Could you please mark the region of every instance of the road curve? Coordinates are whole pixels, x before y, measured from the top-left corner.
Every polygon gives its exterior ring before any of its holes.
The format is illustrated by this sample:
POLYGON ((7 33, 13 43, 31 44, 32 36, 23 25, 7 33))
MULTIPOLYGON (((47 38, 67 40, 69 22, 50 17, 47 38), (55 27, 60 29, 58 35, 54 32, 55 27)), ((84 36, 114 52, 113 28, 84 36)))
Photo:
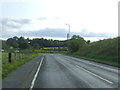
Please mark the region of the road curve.
POLYGON ((34 82, 33 88, 118 88, 118 77, 120 74, 117 67, 115 67, 103 64, 90 61, 85 60, 72 57, 60 54, 43 54, 43 61, 42 61, 40 69, 34 82))

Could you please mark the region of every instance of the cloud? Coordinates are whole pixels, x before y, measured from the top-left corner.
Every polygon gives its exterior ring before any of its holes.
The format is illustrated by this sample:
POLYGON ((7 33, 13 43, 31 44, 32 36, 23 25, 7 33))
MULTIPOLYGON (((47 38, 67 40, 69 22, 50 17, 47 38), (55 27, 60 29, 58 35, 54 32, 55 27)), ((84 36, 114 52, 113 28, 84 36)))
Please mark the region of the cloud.
MULTIPOLYGON (((41 17, 36 20, 28 19, 18 19, 8 18, 10 19, 6 18, 2 19, 0 23, 2 24, 1 28, 2 30, 1 29, 2 33, 2 37, 5 38, 7 38, 15 36, 33 37, 46 37, 61 38, 66 38, 67 36, 68 30, 63 27, 66 25, 62 26, 63 22, 59 22, 58 17, 50 19, 50 20, 48 18, 44 17, 41 17), (46 22, 42 22, 39 20, 44 20, 45 20, 45 21, 46 22), (48 19, 49 20, 47 20, 44 19, 48 19), (55 20, 56 18, 57 20, 57 21, 55 20)), ((103 32, 100 33, 87 30, 88 29, 84 29, 77 32, 71 30, 70 34, 71 38, 73 35, 78 35, 82 37, 98 37, 107 38, 116 37, 117 35, 111 33, 103 32)))
POLYGON ((52 37, 56 38, 57 37, 66 38, 67 29, 66 31, 66 29, 58 28, 55 29, 51 28, 44 28, 46 29, 32 31, 26 32, 28 31, 20 32, 19 31, 19 35, 21 35, 31 37, 52 37))
POLYGON ((47 29, 40 30, 36 32, 35 31, 35 35, 45 37, 61 37, 65 38, 66 36, 67 30, 66 29, 58 28, 54 29, 50 28, 45 28, 47 29))
POLYGON ((104 32, 98 32, 100 33, 88 31, 87 29, 84 29, 79 32, 73 32, 70 34, 75 35, 80 35, 82 37, 105 37, 106 38, 115 37, 116 35, 112 33, 104 32))
POLYGON ((57 20, 61 19, 58 17, 53 18, 56 20, 57 20))
POLYGON ((47 18, 45 17, 41 17, 36 20, 47 20, 47 18))
MULTIPOLYGON (((46 28, 41 30, 37 30, 33 31, 35 30, 29 31, 25 30, 19 31, 15 33, 16 32, 9 32, 11 33, 7 32, 9 33, 4 33, 3 38, 7 38, 15 36, 19 36, 30 37, 46 37, 61 38, 66 38, 67 36, 68 30, 61 28, 55 28, 57 29, 53 28, 46 28)), ((83 30, 80 32, 72 32, 70 33, 71 37, 73 35, 80 35, 82 37, 96 37, 107 38, 108 37, 109 38, 114 36, 114 34, 108 33, 98 33, 90 32, 86 30, 87 31, 83 30)))
POLYGON ((24 25, 26 24, 30 24, 31 20, 29 19, 3 19, 2 18, 1 23, 3 27, 7 27, 12 29, 16 29, 20 28, 24 25))
POLYGON ((59 29, 46 28, 46 29, 29 31, 25 30, 27 31, 20 31, 15 33, 13 32, 8 31, 11 33, 4 33, 4 35, 2 35, 2 38, 7 38, 15 36, 19 36, 30 37, 47 37, 60 38, 66 38, 66 36, 67 30, 58 28, 59 29))
POLYGON ((60 20, 60 17, 50 17, 52 18, 44 17, 40 17, 36 19, 39 20, 49 20, 47 19, 52 20, 60 20))
POLYGON ((17 23, 24 24, 29 24, 31 20, 29 19, 21 19, 17 20, 11 20, 17 23))

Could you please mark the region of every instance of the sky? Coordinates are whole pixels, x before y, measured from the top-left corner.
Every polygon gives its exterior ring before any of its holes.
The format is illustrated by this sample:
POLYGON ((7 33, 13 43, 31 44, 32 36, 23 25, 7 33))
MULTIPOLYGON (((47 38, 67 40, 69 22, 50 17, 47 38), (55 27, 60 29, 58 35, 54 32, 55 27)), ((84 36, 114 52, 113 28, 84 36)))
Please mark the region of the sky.
POLYGON ((16 36, 23 36, 27 38, 27 37, 33 39, 31 38, 45 37, 43 38, 54 39, 65 40, 68 32, 68 25, 65 24, 70 24, 70 36, 75 35, 79 35, 87 40, 95 41, 100 39, 117 37, 118 35, 118 1, 120 0, 0 0, 0 26, 2 34, 1 39, 5 39, 16 36))

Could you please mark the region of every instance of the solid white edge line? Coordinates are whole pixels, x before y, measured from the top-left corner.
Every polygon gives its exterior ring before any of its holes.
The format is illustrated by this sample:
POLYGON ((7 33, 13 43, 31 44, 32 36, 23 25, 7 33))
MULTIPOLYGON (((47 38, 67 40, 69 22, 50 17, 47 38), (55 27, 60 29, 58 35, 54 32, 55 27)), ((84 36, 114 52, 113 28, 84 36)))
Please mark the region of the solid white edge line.
POLYGON ((103 78, 100 76, 89 71, 85 69, 84 68, 77 65, 76 66, 89 73, 99 78, 100 79, 101 79, 111 84, 112 84, 114 83, 110 81, 104 78, 103 78))
MULTIPOLYGON (((116 71, 116 69, 109 68, 104 66, 97 65, 93 63, 83 62, 85 61, 81 61, 79 62, 85 63, 96 66, 103 68, 108 70, 113 71, 116 73, 118 73, 118 69, 118 67, 116 71)), ((75 58, 74 58, 76 60, 80 60, 75 58)), ((66 58, 68 59, 67 56, 66 58)), ((84 59, 83 58, 83 60, 84 60, 84 59)))
POLYGON ((35 81, 37 77, 42 64, 44 57, 42 57, 41 61, 38 68, 36 73, 33 79, 29 90, 33 90, 32 89, 35 83, 35 81))

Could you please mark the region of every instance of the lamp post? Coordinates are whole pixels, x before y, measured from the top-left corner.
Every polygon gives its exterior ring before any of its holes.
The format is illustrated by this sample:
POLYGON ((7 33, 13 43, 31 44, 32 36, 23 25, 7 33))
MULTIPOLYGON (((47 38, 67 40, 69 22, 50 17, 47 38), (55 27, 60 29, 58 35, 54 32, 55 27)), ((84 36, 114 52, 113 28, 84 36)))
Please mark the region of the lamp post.
MULTIPOLYGON (((67 47, 69 47, 69 45, 70 41, 69 43, 70 35, 70 24, 65 24, 68 25, 68 29, 67 38, 67 47)), ((69 51, 69 49, 66 50, 69 51)))
POLYGON ((70 24, 65 24, 68 25, 68 30, 69 30, 67 34, 67 41, 70 37, 70 24))

